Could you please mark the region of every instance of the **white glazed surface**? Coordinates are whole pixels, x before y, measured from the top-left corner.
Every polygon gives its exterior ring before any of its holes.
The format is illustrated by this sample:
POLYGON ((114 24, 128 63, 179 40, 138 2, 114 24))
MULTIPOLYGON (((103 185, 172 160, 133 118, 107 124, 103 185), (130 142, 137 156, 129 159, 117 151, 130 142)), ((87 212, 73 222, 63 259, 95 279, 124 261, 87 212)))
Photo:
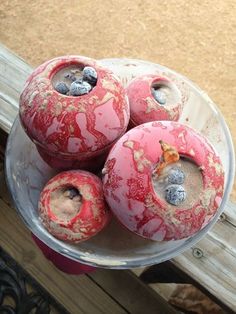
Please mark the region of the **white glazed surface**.
POLYGON ((155 74, 167 76, 174 81, 185 90, 188 99, 181 116, 180 122, 193 128, 207 137, 221 158, 225 173, 225 184, 224 197, 221 205, 213 220, 203 229, 198 233, 190 238, 177 241, 163 242, 156 242, 143 239, 131 233, 125 229, 114 219, 108 227, 92 239, 76 245, 69 244, 56 239, 48 233, 41 223, 38 215, 37 208, 40 192, 46 183, 56 172, 44 163, 40 157, 34 145, 25 134, 17 118, 12 128, 8 141, 6 156, 6 168, 7 180, 16 208, 26 224, 33 233, 50 247, 68 257, 86 264, 109 268, 129 268, 156 264, 172 258, 192 246, 201 239, 214 224, 223 210, 226 201, 232 188, 234 172, 234 154, 232 142, 228 129, 222 117, 208 96, 186 78, 162 66, 144 61, 127 59, 104 59, 99 62, 114 72, 121 80, 125 87, 130 80, 139 75, 148 74, 155 74))

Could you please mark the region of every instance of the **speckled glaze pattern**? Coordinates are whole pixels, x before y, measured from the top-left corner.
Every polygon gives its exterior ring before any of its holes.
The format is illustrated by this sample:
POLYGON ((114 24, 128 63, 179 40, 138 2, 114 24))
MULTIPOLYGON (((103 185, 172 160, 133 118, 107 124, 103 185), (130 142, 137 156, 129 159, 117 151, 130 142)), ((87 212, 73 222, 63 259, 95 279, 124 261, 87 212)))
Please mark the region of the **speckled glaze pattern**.
POLYGON ((168 120, 177 121, 181 115, 184 105, 188 99, 188 92, 183 85, 178 84, 166 77, 153 74, 143 75, 136 78, 130 82, 126 89, 129 100, 130 106, 130 126, 136 126, 148 122, 159 120, 168 120), (167 86, 175 98, 174 102, 167 105, 162 105, 157 102, 154 97, 151 91, 153 84, 161 84, 167 86))
POLYGON ((162 121, 164 122, 152 122, 141 125, 129 131, 115 144, 110 152, 103 171, 105 175, 103 179, 105 197, 111 209, 118 219, 130 230, 141 236, 154 240, 161 241, 186 238, 194 234, 205 226, 214 215, 220 205, 222 199, 224 183, 224 174, 222 165, 219 158, 212 147, 206 139, 192 129, 176 122, 162 121), (162 140, 170 145, 175 147, 181 156, 189 158, 199 167, 202 174, 203 184, 203 189, 201 194, 197 196, 194 204, 190 208, 172 206, 158 197, 154 190, 152 183, 152 174, 162 155, 161 147, 158 140, 162 140))
POLYGON ((41 193, 39 203, 39 214, 43 224, 52 235, 59 239, 76 243, 86 240, 95 235, 105 227, 109 221, 111 216, 104 198, 102 188, 102 183, 100 179, 94 175, 86 171, 78 170, 72 170, 59 173, 48 182, 41 193), (72 186, 79 190, 82 197, 82 203, 79 212, 72 218, 68 221, 62 220, 53 213, 50 205, 51 203, 51 195, 58 188, 66 187, 68 186, 72 186))
MULTIPOLYGON (((56 58, 46 62, 38 67, 31 75, 27 81, 20 98, 20 116, 21 122, 27 134, 34 142, 42 157, 48 154, 47 162, 54 166, 52 157, 68 161, 83 160, 97 156, 105 150, 126 131, 127 126, 129 119, 129 106, 124 89, 119 80, 114 76, 112 72, 99 65, 93 60, 85 57, 77 56, 66 56, 56 58), (55 73, 65 67, 78 64, 78 67, 90 66, 94 68, 98 75, 97 83, 93 90, 87 94, 78 97, 64 95, 57 92, 52 85, 52 78, 55 73)), ((59 161, 56 166, 60 168, 59 161)), ((72 166, 69 162, 68 167, 72 166)))

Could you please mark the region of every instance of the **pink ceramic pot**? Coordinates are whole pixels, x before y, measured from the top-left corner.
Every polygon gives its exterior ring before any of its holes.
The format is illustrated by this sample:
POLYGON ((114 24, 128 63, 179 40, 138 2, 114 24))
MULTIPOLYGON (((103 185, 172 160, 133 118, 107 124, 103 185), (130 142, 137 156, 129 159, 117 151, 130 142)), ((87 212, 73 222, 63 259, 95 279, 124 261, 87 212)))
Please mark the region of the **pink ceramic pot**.
POLYGON ((125 91, 118 79, 114 76, 112 72, 98 65, 95 60, 78 56, 63 56, 48 61, 36 68, 28 79, 20 98, 20 120, 26 132, 35 144, 41 156, 51 167, 60 169, 81 168, 90 169, 97 165, 102 163, 110 147, 126 130, 129 119, 129 107, 125 91), (90 92, 80 96, 65 95, 58 92, 55 88, 53 81, 56 75, 62 70, 72 66, 77 66, 81 70, 86 66, 92 67, 97 72, 97 80, 95 85, 90 92))
POLYGON ((101 180, 93 174, 82 170, 72 170, 59 173, 48 182, 41 193, 39 203, 39 214, 43 224, 52 235, 61 240, 77 243, 88 239, 95 235, 106 226, 110 219, 110 213, 108 209, 103 195, 102 184, 101 180))
MULTIPOLYGON (((221 161, 207 139, 190 128, 176 122, 164 121, 146 123, 132 129, 119 139, 110 152, 103 170, 104 175, 103 182, 104 195, 112 211, 121 223, 131 231, 143 237, 154 240, 161 241, 175 240, 190 237, 204 227, 212 218, 218 209, 222 199, 224 184, 224 175, 221 161), (157 177, 158 169, 165 159, 159 141, 164 141, 176 149, 183 163, 189 162, 197 175, 198 181, 194 182, 190 173, 185 172, 185 189, 190 198, 175 206, 167 202, 161 189, 166 189, 165 180, 157 177), (155 190, 155 180, 160 180, 159 190, 155 190)), ((179 165, 177 161, 173 166, 179 165)))
POLYGON ((152 74, 148 75, 143 75, 138 77, 131 81, 126 89, 129 100, 130 106, 130 127, 132 127, 148 122, 159 120, 168 120, 177 121, 181 115, 184 105, 187 100, 187 96, 186 92, 182 87, 178 87, 175 83, 168 78, 152 74))

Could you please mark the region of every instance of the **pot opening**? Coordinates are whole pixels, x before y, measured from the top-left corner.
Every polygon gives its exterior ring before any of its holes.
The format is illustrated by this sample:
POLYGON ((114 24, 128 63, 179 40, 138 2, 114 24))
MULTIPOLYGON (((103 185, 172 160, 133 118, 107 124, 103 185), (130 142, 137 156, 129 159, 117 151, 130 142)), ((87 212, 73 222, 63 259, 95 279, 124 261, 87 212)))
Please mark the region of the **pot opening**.
POLYGON ((97 83, 97 73, 95 69, 89 66, 84 65, 77 63, 79 64, 73 64, 64 66, 54 73, 51 79, 52 85, 56 91, 60 94, 67 96, 74 97, 82 96, 90 93, 97 83))
POLYGON ((199 197, 203 190, 203 177, 201 168, 191 159, 181 155, 179 161, 172 163, 168 165, 162 170, 161 174, 157 176, 155 170, 153 171, 152 178, 152 185, 157 197, 165 203, 167 207, 188 208, 192 208, 197 201, 198 201, 199 197))
POLYGON ((71 185, 66 186, 60 187, 51 192, 50 197, 50 208, 52 213, 60 220, 64 222, 68 222, 75 217, 79 213, 82 203, 82 196, 79 190, 75 187, 71 185))
POLYGON ((166 106, 178 104, 181 100, 181 93, 180 91, 175 84, 166 79, 162 78, 164 79, 158 79, 153 81, 151 85, 151 93, 157 103, 162 106, 166 106))

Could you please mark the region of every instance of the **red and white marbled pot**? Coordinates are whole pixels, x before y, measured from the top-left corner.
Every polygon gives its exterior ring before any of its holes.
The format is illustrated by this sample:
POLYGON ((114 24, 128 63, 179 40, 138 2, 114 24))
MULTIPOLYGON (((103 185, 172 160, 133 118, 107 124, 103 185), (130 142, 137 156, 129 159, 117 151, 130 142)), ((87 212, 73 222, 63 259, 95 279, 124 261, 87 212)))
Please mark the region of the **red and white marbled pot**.
POLYGON ((88 239, 94 236, 106 226, 110 220, 110 212, 105 201, 103 193, 101 180, 93 174, 83 170, 71 170, 59 173, 48 182, 41 193, 38 207, 40 218, 43 224, 52 235, 61 240, 77 243, 88 239), (72 204, 74 205, 79 205, 71 209, 73 198, 66 198, 63 194, 72 188, 75 189, 80 193, 81 198, 81 202, 72 204), (55 207, 55 199, 58 201, 56 209, 55 207))
POLYGON ((110 147, 126 130, 129 119, 129 106, 126 93, 119 80, 115 77, 111 71, 104 68, 97 64, 95 60, 79 56, 63 56, 48 61, 36 68, 28 79, 20 98, 20 119, 24 129, 28 135, 35 144, 42 158, 53 168, 66 169, 76 167, 89 169, 97 165, 96 160, 97 156, 104 155, 104 159, 110 147), (62 69, 73 65, 77 65, 81 68, 88 66, 93 67, 97 73, 97 82, 95 87, 87 94, 80 96, 69 96, 58 93, 53 86, 52 81, 54 75, 62 69))
POLYGON ((129 100, 130 106, 130 128, 147 122, 165 120, 177 121, 181 115, 184 105, 188 99, 187 92, 184 88, 176 85, 173 81, 166 77, 152 74, 140 76, 132 80, 126 89, 129 100), (151 88, 155 86, 161 88, 165 94, 166 102, 165 104, 158 103, 158 102, 154 97, 151 88))
POLYGON ((112 211, 121 223, 131 231, 143 237, 158 241, 182 239, 191 236, 203 228, 213 217, 220 205, 222 199, 224 184, 224 174, 222 165, 220 160, 216 153, 205 137, 204 137, 190 128, 177 122, 165 121, 156 121, 143 124, 132 129, 120 138, 110 151, 103 170, 104 175, 103 180, 103 188, 105 197, 112 211), (198 170, 199 169, 202 185, 202 191, 197 195, 197 188, 186 173, 187 180, 192 183, 189 187, 189 193, 193 193, 193 199, 190 206, 185 206, 185 202, 178 206, 171 205, 154 190, 153 178, 153 174, 162 157, 162 151, 159 143, 160 139, 175 147, 183 160, 191 160, 198 170))

